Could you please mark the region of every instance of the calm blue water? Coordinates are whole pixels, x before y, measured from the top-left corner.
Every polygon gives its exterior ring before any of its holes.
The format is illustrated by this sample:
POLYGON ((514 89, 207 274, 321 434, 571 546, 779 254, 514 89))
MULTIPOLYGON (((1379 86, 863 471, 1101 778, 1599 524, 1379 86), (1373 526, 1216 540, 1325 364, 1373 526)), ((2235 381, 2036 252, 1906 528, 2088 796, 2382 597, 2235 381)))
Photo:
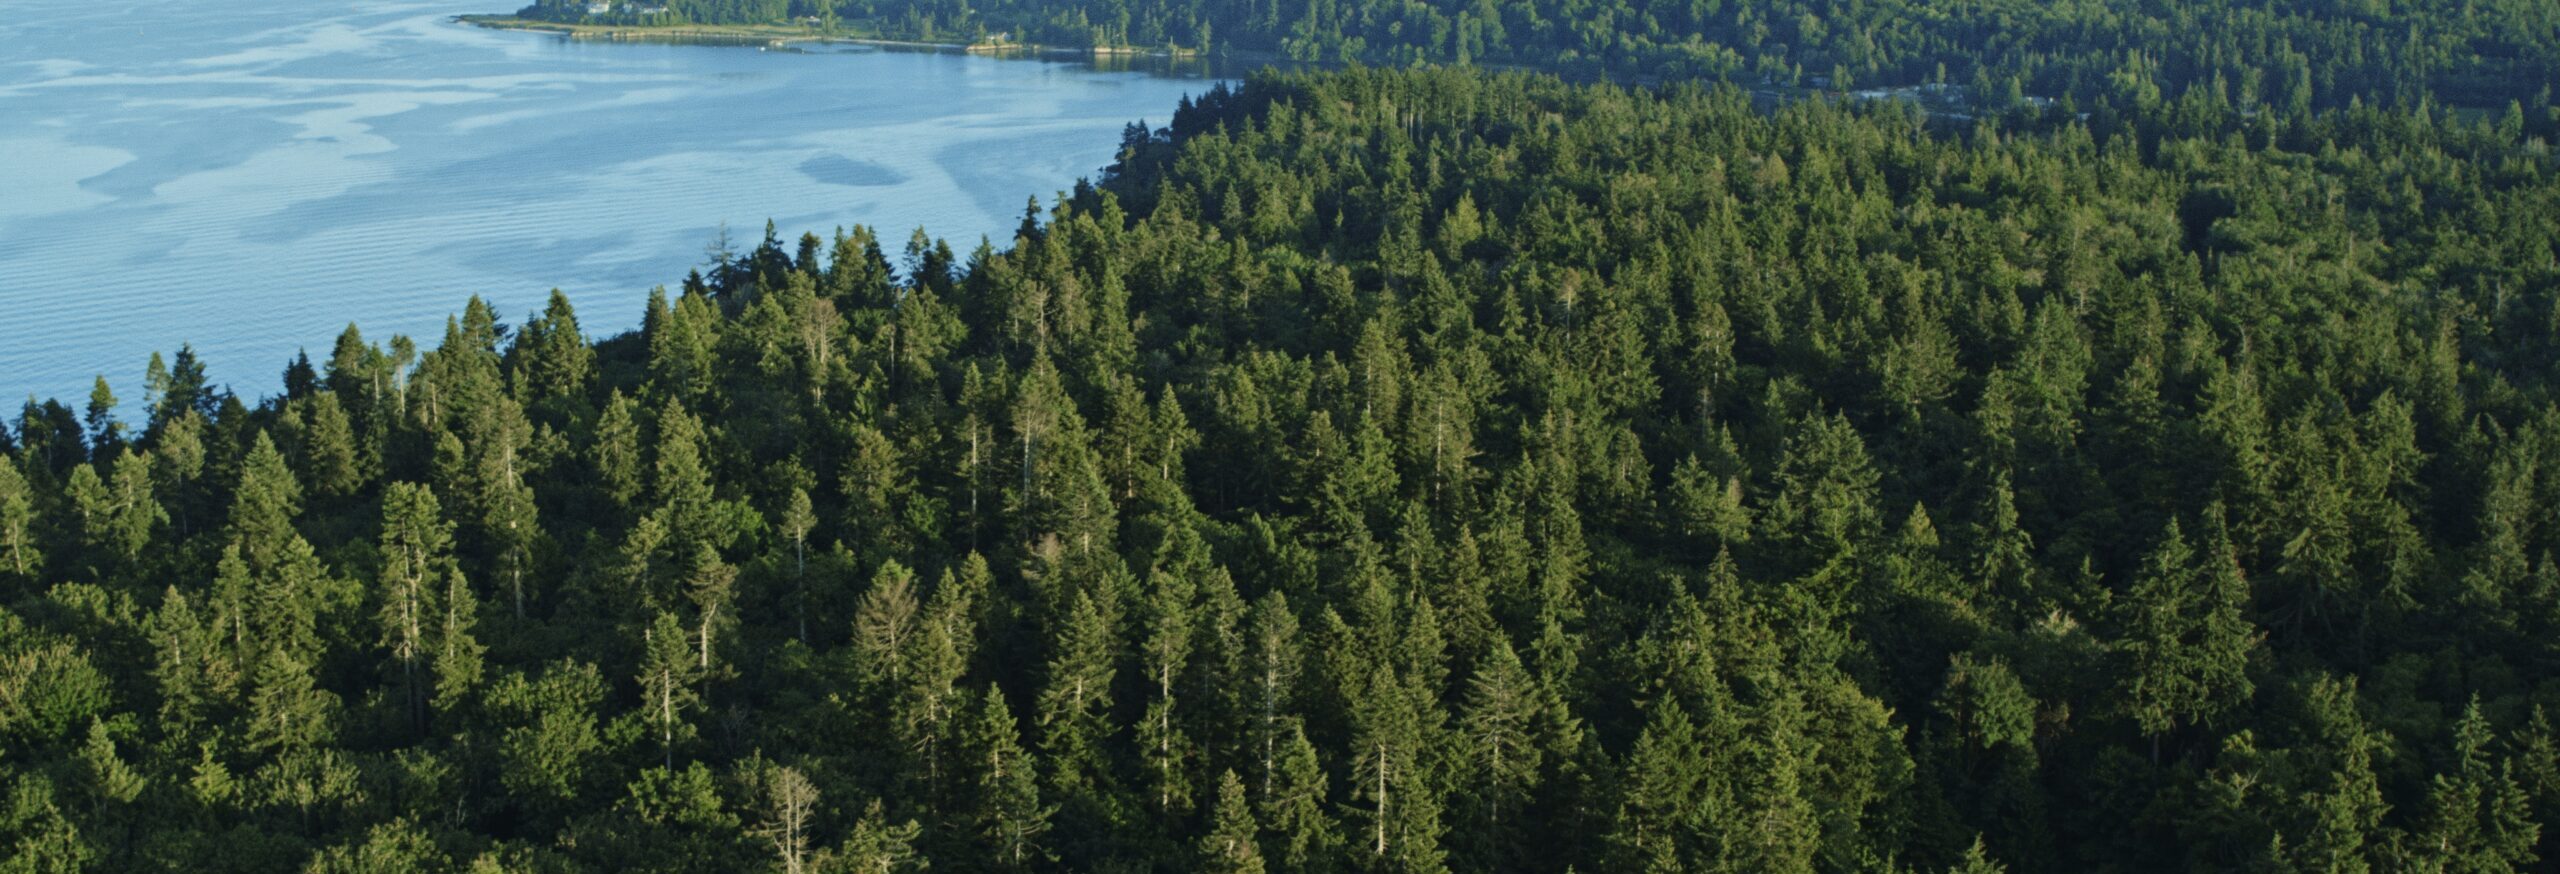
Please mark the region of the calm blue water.
POLYGON ((861 222, 885 229, 892 251, 920 224, 964 252, 984 234, 1004 242, 1030 194, 1044 201, 1109 162, 1124 124, 1145 117, 1161 125, 1180 95, 1206 88, 1206 81, 1049 62, 854 48, 800 54, 731 47, 596 43, 459 26, 450 16, 517 6, 519 1, 198 3, 0 0, 0 396, 11 409, 28 394, 83 401, 93 375, 104 374, 133 411, 148 354, 192 342, 218 380, 251 397, 276 390, 282 365, 301 347, 319 357, 350 320, 377 341, 404 332, 431 346, 469 294, 486 296, 512 321, 539 307, 551 287, 567 290, 592 334, 635 326, 649 286, 676 284, 725 221, 744 248, 774 219, 787 237, 861 222))

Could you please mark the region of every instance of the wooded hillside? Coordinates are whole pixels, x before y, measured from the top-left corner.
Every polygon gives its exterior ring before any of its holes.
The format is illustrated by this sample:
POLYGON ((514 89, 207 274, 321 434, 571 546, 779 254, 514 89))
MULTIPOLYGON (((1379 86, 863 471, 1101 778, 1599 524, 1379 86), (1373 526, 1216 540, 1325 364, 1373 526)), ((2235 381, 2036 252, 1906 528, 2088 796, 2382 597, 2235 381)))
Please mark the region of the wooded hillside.
POLYGON ((650 301, 641 331, 591 343, 565 299, 515 321, 474 300, 432 345, 348 332, 269 400, 223 392, 181 351, 126 405, 33 403, 0 440, 0 838, 14 870, 953 871, 2502 871, 2546 865, 2560 799, 2560 515, 2560 197, 2541 123, 2412 108, 2253 113, 2202 97, 1969 126, 1893 104, 1800 103, 1766 113, 1730 87, 1633 91, 1511 74, 1362 71, 1258 78, 1183 106, 1164 131, 1133 130, 1117 167, 968 255, 927 237, 777 237, 650 301))

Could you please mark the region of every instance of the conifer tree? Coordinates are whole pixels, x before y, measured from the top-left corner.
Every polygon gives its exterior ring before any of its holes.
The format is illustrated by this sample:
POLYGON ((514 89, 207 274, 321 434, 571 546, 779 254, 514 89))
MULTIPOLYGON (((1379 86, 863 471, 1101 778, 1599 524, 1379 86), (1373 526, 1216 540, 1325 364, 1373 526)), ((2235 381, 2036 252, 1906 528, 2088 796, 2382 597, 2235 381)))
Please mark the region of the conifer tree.
POLYGON ((1697 731, 1676 698, 1664 695, 1647 706, 1648 720, 1624 764, 1623 787, 1610 840, 1629 867, 1652 871, 1685 870, 1696 830, 1712 818, 1731 812, 1700 790, 1708 775, 1697 731))
POLYGON ((666 401, 694 406, 702 405, 714 383, 719 314, 717 306, 704 294, 688 290, 669 306, 665 301, 663 288, 651 291, 650 316, 644 326, 651 390, 666 401))
POLYGON ((917 851, 915 844, 923 830, 917 821, 910 819, 903 823, 890 823, 879 799, 873 799, 845 842, 831 853, 822 853, 816 866, 822 870, 848 870, 865 874, 894 874, 924 870, 930 865, 917 851))
POLYGON ((1022 749, 1013 716, 999 690, 991 685, 975 712, 968 742, 976 762, 977 800, 974 817, 990 861, 998 868, 1013 870, 1029 869, 1048 857, 1040 841, 1050 827, 1055 807, 1043 806, 1035 761, 1022 749))
POLYGON ((1215 874, 1261 874, 1265 869, 1258 842, 1258 828, 1243 783, 1232 770, 1221 773, 1212 827, 1200 842, 1201 861, 1198 870, 1215 874))
POLYGON ((552 289, 542 315, 528 320, 517 333, 511 352, 515 388, 529 407, 585 395, 593 375, 595 352, 580 328, 573 306, 559 289, 552 289))
POLYGON ((1112 719, 1116 643, 1111 621, 1088 595, 1078 591, 1054 638, 1038 703, 1041 754, 1048 768, 1048 788, 1079 828, 1107 820, 1115 791, 1106 744, 1117 729, 1112 719), (1085 809, 1063 807, 1071 799, 1082 803, 1085 809))
POLYGON ((701 668, 689 644, 689 637, 674 613, 658 612, 653 623, 642 631, 641 658, 637 679, 642 695, 642 719, 658 737, 664 767, 672 768, 672 754, 677 740, 691 737, 692 727, 685 715, 701 702, 700 692, 695 686, 701 676, 701 668))
POLYGON ((1363 805, 1354 809, 1368 822, 1358 857, 1371 870, 1399 872, 1427 872, 1444 870, 1439 802, 1425 769, 1424 745, 1437 720, 1427 715, 1408 685, 1391 667, 1379 666, 1367 672, 1360 686, 1346 690, 1353 726, 1351 749, 1353 785, 1350 797, 1363 805))
POLYGON ((672 529, 688 536, 703 536, 714 494, 712 479, 703 454, 704 433, 700 420, 689 414, 682 402, 670 399, 657 417, 656 450, 650 485, 650 496, 672 529))
POLYGON ((1248 696, 1258 760, 1255 776, 1258 802, 1265 805, 1273 803, 1276 782, 1280 772, 1279 758, 1284 740, 1297 731, 1290 711, 1301 665, 1297 637, 1298 621, 1284 594, 1275 590, 1267 593, 1254 604, 1249 633, 1248 680, 1252 688, 1248 696))
POLYGON ((1971 591, 1993 598, 1992 604, 2010 604, 2019 614, 2034 615, 2049 595, 2035 557, 2035 540, 2022 526, 2008 474, 2004 471, 1997 474, 1991 483, 1974 536, 1974 580, 1971 591))
MULTIPOLYGON (((105 525, 112 500, 96 465, 82 464, 74 467, 61 489, 63 497, 68 504, 80 546, 90 549, 92 541, 99 539, 96 533, 105 525)), ((103 577, 103 572, 95 554, 88 556, 92 579, 103 577)))
POLYGON ((2415 838, 2420 864, 2446 871, 2510 871, 2528 868, 2538 859, 2535 850, 2541 830, 2533 818, 2530 800, 2514 778, 2512 761, 2493 761, 2490 756, 2491 731, 2475 695, 2453 728, 2454 754, 2451 768, 2434 776, 2429 786, 2425 817, 2415 838))
POLYGON ((2006 867, 1991 859, 1986 849, 1983 839, 1978 834, 1960 862, 1948 870, 1950 874, 2005 874, 2006 867))
POLYGON ((937 588, 937 607, 926 615, 902 657, 909 670, 893 707, 896 731, 920 774, 914 776, 928 789, 928 798, 945 798, 945 773, 959 734, 962 710, 967 702, 960 682, 968 667, 968 646, 974 632, 964 608, 956 608, 941 600, 952 585, 937 588))
POLYGON ((353 591, 327 575, 311 546, 295 527, 301 497, 299 484, 269 436, 260 431, 241 467, 229 520, 223 566, 217 576, 217 590, 229 590, 228 600, 241 628, 255 632, 245 638, 259 648, 281 651, 294 662, 307 665, 321 657, 322 640, 321 613, 343 607, 353 591))
POLYGON ((1469 813, 1477 827, 1474 837, 1483 861, 1514 857, 1508 838, 1540 779, 1542 749, 1536 737, 1545 709, 1540 691, 1507 642, 1498 639, 1469 680, 1459 723, 1459 735, 1471 776, 1465 780, 1476 806, 1469 813))
POLYGON ((513 615, 520 620, 527 615, 528 579, 532 574, 535 553, 544 536, 534 491, 527 478, 529 462, 523 451, 529 437, 529 426, 523 421, 521 408, 512 399, 500 398, 493 402, 495 425, 478 442, 479 454, 472 481, 475 486, 472 503, 478 511, 477 530, 493 558, 489 572, 505 585, 513 615))
POLYGON ((591 463, 604 493, 618 508, 632 509, 642 493, 642 440, 639 428, 637 403, 617 390, 609 396, 596 427, 591 463))
POLYGON ((1262 820, 1273 833, 1280 851, 1275 858, 1285 870, 1312 871, 1331 870, 1337 865, 1344 841, 1328 809, 1330 805, 1329 778, 1315 746, 1308 739, 1301 727, 1293 719, 1277 745, 1277 763, 1260 807, 1262 820))
POLYGON ((160 718, 172 735, 188 737, 199 727, 215 721, 235 701, 245 673, 215 617, 204 616, 185 593, 173 587, 166 592, 158 611, 149 619, 148 630, 154 658, 151 676, 160 699, 160 718))
POLYGON ((2217 519, 2214 536, 2200 555, 2189 548, 2174 518, 2134 579, 2125 604, 2132 613, 2123 645, 2134 661, 2127 676, 2126 699, 2141 730, 2156 740, 2174 728, 2206 722, 2245 699, 2252 690, 2247 661, 2257 635, 2242 613, 2248 590, 2217 519))
POLYGON ((726 564, 708 544, 697 544, 692 552, 684 581, 685 596, 694 606, 697 670, 706 676, 714 675, 713 651, 721 630, 737 622, 730 608, 735 595, 736 568, 726 564))
POLYGON ((302 467, 313 493, 324 496, 343 496, 355 493, 361 485, 362 467, 352 423, 335 392, 320 392, 306 399, 302 404, 307 420, 304 438, 302 467))
POLYGON ((798 638, 805 644, 808 640, 809 582, 807 576, 807 539, 817 522, 811 500, 805 488, 795 485, 788 496, 786 505, 778 520, 783 532, 793 543, 793 587, 791 608, 798 638))
POLYGON ((1137 735, 1153 784, 1154 806, 1160 815, 1175 816, 1188 812, 1193 777, 1188 769, 1195 741, 1184 728, 1191 721, 1177 711, 1176 681, 1184 675, 1195 638, 1195 607, 1192 603, 1194 588, 1181 572, 1160 569, 1150 574, 1144 631, 1139 660, 1151 693, 1137 735))
POLYGON ((109 486, 110 508, 98 533, 103 537, 92 545, 105 548, 108 553, 130 564, 141 560, 159 528, 168 523, 170 517, 155 493, 154 476, 155 456, 122 448, 113 462, 109 486))
POLYGON ((856 607, 851 648, 858 674, 884 695, 907 682, 910 646, 920 626, 920 608, 914 589, 914 575, 900 563, 884 562, 873 576, 872 583, 856 607))
POLYGON ((119 402, 102 374, 94 378, 83 421, 84 429, 90 445, 93 459, 108 457, 125 444, 123 423, 114 420, 113 411, 119 402))
POLYGON ((433 704, 440 712, 451 713, 480 682, 484 670, 483 655, 486 649, 472 632, 478 617, 479 603, 463 574, 452 572, 444 575, 446 588, 441 599, 442 614, 436 630, 436 649, 432 666, 436 679, 433 704))
POLYGON ((437 643, 446 630, 441 602, 460 573, 452 558, 452 525, 443 519, 436 496, 426 487, 408 483, 393 483, 385 490, 381 542, 382 569, 377 592, 380 642, 398 666, 402 697, 412 723, 422 726, 428 681, 422 674, 427 673, 441 648, 437 643))
POLYGON ((250 750, 273 754, 281 761, 289 761, 294 755, 318 752, 334 738, 339 704, 337 696, 317 687, 310 666, 283 649, 269 650, 256 667, 249 702, 246 743, 250 750))
POLYGON ((34 495, 15 460, 0 456, 0 553, 5 553, 6 567, 12 575, 23 583, 34 583, 36 575, 43 566, 43 556, 36 543, 34 495))

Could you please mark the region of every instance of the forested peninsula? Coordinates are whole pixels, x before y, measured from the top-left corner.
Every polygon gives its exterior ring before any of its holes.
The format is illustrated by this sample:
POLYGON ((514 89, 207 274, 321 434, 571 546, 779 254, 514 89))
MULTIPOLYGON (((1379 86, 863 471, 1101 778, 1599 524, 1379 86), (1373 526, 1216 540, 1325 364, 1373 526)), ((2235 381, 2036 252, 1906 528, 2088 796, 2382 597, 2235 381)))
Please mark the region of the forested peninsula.
POLYGON ((991 46, 1007 44, 1105 50, 1178 50, 1242 58, 1381 65, 1500 64, 1642 82, 1707 79, 1757 86, 1839 91, 1950 86, 1965 88, 1996 109, 2025 100, 2055 99, 2086 108, 2099 100, 2209 85, 2233 102, 2295 110, 2431 101, 2495 112, 2514 102, 2545 108, 2560 77, 2560 6, 2543 0, 2388 2, 2384 0, 2162 0, 2066 3, 2024 0, 1937 3, 1915 0, 1394 0, 1355 3, 1344 0, 837 0, 535 0, 517 14, 532 21, 678 29, 707 25, 786 26, 810 33, 991 46))
MULTIPOLYGON (((2146 29, 2183 1, 2068 24, 2093 8, 1703 5, 1621 12, 1486 3, 1453 14, 1512 36, 1474 48, 1416 25, 1349 55, 1705 64, 1646 20, 1785 30, 1734 64, 1905 76, 1957 44, 1980 58, 1947 74, 2058 97, 1931 114, 1903 101, 1764 101, 1732 82, 1629 87, 1469 69, 1263 72, 1126 131, 1117 163, 976 248, 860 228, 764 239, 651 296, 636 331, 590 339, 633 313, 500 313, 474 298, 431 344, 349 329, 262 399, 212 386, 192 351, 153 361, 148 384, 29 403, 0 438, 0 871, 1653 872, 2522 871, 2560 860, 2560 186, 2553 173, 2548 5, 2211 6, 2266 30, 2146 29), (2044 48, 2040 21, 2091 51, 2044 48)), ((1247 7, 1219 39, 1337 39, 1432 4, 1247 7)), ((1149 41, 1197 22, 1160 11, 1123 16, 1131 42, 1149 41)))

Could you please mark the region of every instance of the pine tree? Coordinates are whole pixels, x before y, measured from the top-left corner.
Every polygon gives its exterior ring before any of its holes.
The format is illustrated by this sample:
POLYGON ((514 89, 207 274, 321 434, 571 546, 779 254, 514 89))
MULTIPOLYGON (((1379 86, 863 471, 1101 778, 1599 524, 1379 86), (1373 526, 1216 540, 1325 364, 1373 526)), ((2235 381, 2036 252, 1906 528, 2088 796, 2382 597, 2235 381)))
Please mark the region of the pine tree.
POLYGON ((670 402, 698 406, 704 401, 715 380, 718 307, 704 294, 689 290, 668 306, 663 288, 653 289, 644 328, 651 391, 670 402))
POLYGON ((1666 695, 1647 706, 1648 720, 1625 763, 1621 793, 1610 841, 1622 853, 1626 868, 1653 871, 1684 871, 1695 832, 1707 821, 1730 812, 1700 790, 1707 777, 1704 753, 1699 747, 1699 733, 1676 699, 1666 695))
POLYGON ((642 495, 641 437, 637 419, 639 405, 616 389, 609 397, 596 426, 591 463, 604 493, 616 506, 629 510, 642 495))
POLYGON ((909 557, 916 546, 901 528, 912 487, 904 473, 908 466, 893 443, 883 431, 856 421, 850 425, 852 450, 845 462, 840 486, 845 499, 845 517, 860 527, 848 541, 864 556, 909 557))
POLYGON ((2454 756, 2451 770, 2434 775, 2428 790, 2425 820, 2414 837, 2421 863, 2436 870, 2474 872, 2501 872, 2527 869, 2538 859, 2535 850, 2541 831, 2533 819, 2530 799, 2514 779, 2512 760, 2492 762, 2488 748, 2493 736, 2475 695, 2454 728, 2454 756))
POLYGON ((1277 762, 1260 806, 1262 818, 1274 835, 1281 850, 1277 860, 1285 871, 1332 871, 1342 850, 1342 838, 1327 808, 1331 806, 1327 774, 1317 750, 1294 719, 1289 721, 1285 735, 1277 744, 1277 762))
POLYGON ((1111 718, 1116 644, 1111 622, 1086 593, 1078 592, 1053 641, 1037 709, 1041 731, 1040 750, 1048 767, 1049 789, 1075 819, 1076 827, 1097 826, 1110 820, 1114 782, 1105 745, 1117 729, 1111 718))
POLYGON ((1177 816, 1189 811, 1193 778, 1189 770, 1195 742, 1184 727, 1184 714, 1177 713, 1176 680, 1183 676, 1195 638, 1193 587, 1181 572, 1159 569, 1149 575, 1144 637, 1140 644, 1139 660, 1152 694, 1138 730, 1138 739, 1154 789, 1154 805, 1160 815, 1177 816))
POLYGON ((2208 721, 2239 703, 2253 691, 2246 664, 2258 636, 2242 614, 2248 590, 2216 516, 2215 535, 2201 555, 2190 549, 2174 518, 2136 575, 2125 603, 2131 614, 2123 647, 2132 657, 2125 698, 2143 732, 2156 740, 2177 727, 2208 721))
MULTIPOLYGON (((946 799, 944 772, 960 727, 960 713, 966 702, 960 683, 968 664, 966 651, 972 630, 966 612, 944 603, 925 617, 902 657, 910 670, 893 706, 895 731, 910 753, 914 779, 921 781, 931 799, 946 799)), ((937 588, 937 604, 952 585, 937 588)))
POLYGON ((329 847, 316 856, 305 870, 308 874, 368 874, 386 871, 454 870, 453 860, 437 845, 429 831, 407 817, 374 825, 364 833, 363 841, 329 847))
POLYGON ((398 665, 403 700, 413 724, 423 727, 427 681, 422 676, 436 656, 436 641, 445 632, 441 601, 460 573, 451 556, 453 526, 443 519, 435 494, 425 486, 395 482, 385 489, 380 550, 383 564, 377 593, 380 642, 398 665))
POLYGON ((119 402, 102 374, 95 377, 86 408, 83 423, 93 458, 107 457, 124 444, 123 424, 114 420, 113 411, 119 402))
POLYGON ((1424 745, 1437 720, 1424 714, 1409 685, 1390 667, 1381 665, 1368 670, 1361 686, 1346 690, 1352 723, 1352 799, 1365 805, 1354 809, 1369 821, 1361 853, 1355 854, 1372 870, 1398 872, 1430 872, 1444 870, 1439 803, 1425 769, 1424 745))
POLYGON ((152 451, 155 462, 153 469, 155 485, 160 494, 167 496, 167 507, 180 536, 188 536, 210 521, 208 511, 200 505, 206 503, 196 487, 204 484, 207 467, 207 453, 204 441, 206 426, 202 417, 189 413, 158 433, 152 451))
POLYGON ((1517 852, 1509 845, 1523 807, 1532 798, 1540 777, 1542 751, 1535 735, 1545 711, 1539 689, 1507 642, 1498 639, 1469 680, 1459 723, 1461 744, 1471 775, 1464 781, 1474 796, 1475 843, 1484 861, 1514 858, 1517 852))
POLYGON ((1104 545, 1114 524, 1114 506, 1083 420, 1047 355, 1040 355, 1019 384, 1010 414, 1019 453, 1019 486, 1013 490, 1011 505, 1019 529, 1029 535, 1054 535, 1081 557, 1104 545))
POLYGON ((847 870, 861 874, 892 874, 925 870, 929 864, 918 853, 914 845, 923 831, 919 823, 911 819, 901 824, 890 824, 879 799, 873 799, 845 842, 831 853, 822 853, 816 867, 822 870, 847 870))
POLYGON ((2234 362, 2210 361, 2199 400, 2203 406, 2197 422, 2218 469, 2211 482, 2234 515, 2243 543, 2252 543, 2273 498, 2273 466, 2269 455, 2270 429, 2257 374, 2246 359, 2234 362))
POLYGON ((201 615, 186 594, 173 587, 165 593, 159 610, 148 619, 147 630, 155 659, 150 673, 160 699, 160 720, 174 736, 187 737, 197 728, 212 721, 237 694, 244 673, 222 635, 223 628, 201 615))
POLYGON ((6 456, 0 456, 0 553, 5 553, 6 569, 21 582, 32 584, 43 565, 43 557, 36 544, 34 496, 18 465, 6 456))
POLYGON ((673 613, 659 612, 651 626, 643 630, 640 665, 637 679, 642 695, 642 719, 658 736, 662 752, 662 766, 672 768, 672 755, 676 742, 691 735, 692 727, 684 715, 700 703, 700 694, 694 685, 700 677, 700 669, 681 623, 673 613))
POLYGON ((61 492, 69 507, 74 530, 79 534, 78 542, 91 552, 86 556, 93 580, 103 578, 104 570, 93 545, 110 512, 112 500, 96 465, 82 464, 73 467, 67 480, 63 482, 61 492))
POLYGON ((977 801, 974 818, 991 860, 999 868, 1018 870, 1029 868, 1048 858, 1039 841, 1049 828, 1054 809, 1042 805, 1035 761, 1021 748, 1016 723, 999 690, 991 685, 975 712, 969 744, 976 761, 977 801))
POLYGON ((1200 850, 1201 860, 1197 870, 1214 874, 1262 874, 1264 865, 1258 842, 1258 830, 1251 807, 1247 802, 1245 785, 1230 769, 1221 774, 1212 828, 1201 840, 1200 850))
POLYGON ((142 771, 125 761, 118 751, 115 732, 104 721, 92 721, 85 740, 77 755, 83 784, 99 807, 132 804, 149 785, 149 779, 142 771))
POLYGON ((343 496, 355 493, 362 485, 362 469, 352 423, 335 392, 321 392, 301 403, 307 422, 303 443, 302 469, 314 494, 325 496, 343 496))
POLYGON ((887 695, 907 681, 910 644, 919 629, 920 607, 913 588, 913 574, 899 562, 887 561, 880 566, 856 608, 850 649, 858 675, 879 694, 887 695))
POLYGON ((690 414, 680 401, 670 400, 661 410, 657 418, 656 450, 650 485, 652 499, 678 523, 696 522, 714 496, 712 479, 703 457, 704 430, 700 420, 690 414))
POLYGON ((551 290, 543 315, 529 320, 516 335, 512 355, 514 384, 528 406, 585 395, 593 377, 595 352, 583 334, 570 301, 559 289, 551 290))
POLYGON ((119 448, 95 512, 84 511, 84 538, 86 547, 95 554, 107 557, 117 566, 133 567, 145 558, 156 530, 170 519, 154 492, 152 455, 135 453, 131 448, 119 448))
POLYGON ((2006 867, 1990 858, 1981 835, 1977 835, 1961 861, 1955 866, 1947 870, 1950 874, 2005 874, 2006 867))
POLYGON ((708 544, 696 544, 684 579, 685 595, 695 609, 695 632, 697 668, 705 677, 713 675, 713 652, 719 630, 737 622, 730 608, 735 595, 736 569, 725 563, 708 544))
POLYGON ((1727 848, 1745 869, 1766 872, 1813 872, 1821 827, 1809 784, 1822 764, 1815 759, 1814 742, 1804 734, 1808 717, 1798 692, 1786 688, 1760 710, 1756 731, 1746 744, 1743 765, 1755 777, 1742 805, 1748 813, 1738 822, 1724 823, 1727 848))
POLYGON ((521 619, 527 615, 527 581, 543 531, 534 491, 527 478, 528 461, 523 451, 529 440, 530 426, 524 421, 521 408, 512 399, 500 398, 492 403, 494 423, 477 443, 478 456, 471 480, 475 487, 471 503, 476 506, 479 536, 495 559, 489 571, 505 583, 514 617, 521 619))
POLYGON ((805 488, 794 485, 779 520, 783 533, 792 540, 793 548, 793 577, 792 610, 798 639, 805 644, 808 640, 809 582, 807 576, 807 539, 817 522, 811 500, 805 488))
POLYGON ((311 668, 284 650, 272 650, 257 665, 250 697, 246 741, 249 750, 273 754, 280 759, 321 750, 334 738, 339 704, 336 695, 317 687, 311 668))
POLYGON ((2035 558, 2035 539, 2022 527, 2008 474, 2004 471, 1997 474, 1990 487, 1974 536, 1975 552, 1973 591, 1992 598, 1991 604, 2008 604, 2017 614, 2032 616, 2045 607, 2050 596, 2035 558))
POLYGON ((812 408, 825 409, 829 385, 837 380, 842 363, 837 354, 838 347, 844 342, 844 320, 836 302, 821 296, 810 278, 804 274, 786 282, 780 304, 786 312, 796 367, 812 408))
POLYGON ((320 658, 322 647, 320 613, 335 610, 353 592, 327 575, 310 544, 294 526, 301 500, 299 484, 269 436, 260 431, 241 467, 229 521, 224 558, 226 566, 217 575, 217 591, 228 589, 229 609, 257 646, 281 651, 306 665, 320 658))
POLYGON ((442 614, 438 625, 432 667, 436 680, 433 706, 441 713, 455 712, 463 698, 479 684, 483 671, 483 654, 486 649, 472 633, 479 611, 478 601, 462 573, 451 572, 444 575, 446 588, 441 600, 442 614))
POLYGON ((1297 637, 1298 621, 1284 594, 1276 590, 1267 593, 1254 604, 1248 640, 1250 648, 1247 670, 1251 689, 1247 699, 1252 710, 1253 742, 1259 757, 1256 774, 1258 803, 1272 804, 1280 770, 1279 756, 1283 740, 1296 731, 1294 719, 1289 715, 1301 665, 1297 637))
POLYGON ((1875 501, 1880 476, 1871 463, 1862 438, 1843 416, 1806 415, 1785 438, 1784 451, 1773 474, 1775 493, 1760 520, 1772 543, 1791 552, 1800 561, 1811 567, 1846 553, 1875 532, 1879 516, 1875 501))
POLYGON ((1666 501, 1666 534, 1682 538, 1697 555, 1710 555, 1716 549, 1749 541, 1751 519, 1743 501, 1744 491, 1739 477, 1718 477, 1693 454, 1674 467, 1666 501))

